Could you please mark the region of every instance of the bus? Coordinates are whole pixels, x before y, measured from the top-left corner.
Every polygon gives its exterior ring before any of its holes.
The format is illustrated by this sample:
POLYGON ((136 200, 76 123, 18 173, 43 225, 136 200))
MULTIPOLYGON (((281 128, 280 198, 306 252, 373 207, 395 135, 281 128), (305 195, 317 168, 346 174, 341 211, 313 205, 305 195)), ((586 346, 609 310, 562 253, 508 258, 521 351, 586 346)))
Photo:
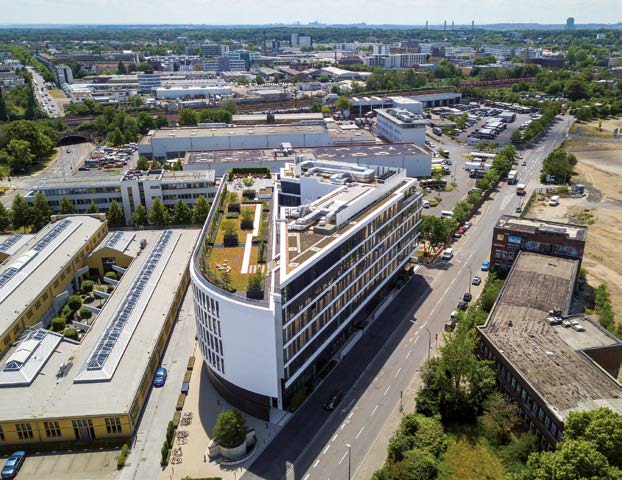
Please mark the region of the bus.
POLYGON ((472 160, 476 160, 476 159, 481 161, 494 160, 495 156, 497 155, 492 153, 478 152, 472 152, 469 154, 472 160))
POLYGON ((517 185, 516 190, 517 195, 521 196, 526 194, 526 185, 521 183, 517 185))

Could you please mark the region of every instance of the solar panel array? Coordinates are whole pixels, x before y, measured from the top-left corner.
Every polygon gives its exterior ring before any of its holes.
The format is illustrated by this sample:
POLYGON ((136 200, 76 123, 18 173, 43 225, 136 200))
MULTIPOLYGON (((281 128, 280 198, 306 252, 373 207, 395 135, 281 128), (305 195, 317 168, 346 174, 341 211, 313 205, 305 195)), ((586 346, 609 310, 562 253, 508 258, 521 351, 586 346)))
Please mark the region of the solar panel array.
POLYGON ((40 252, 47 246, 67 228, 72 223, 69 219, 65 219, 54 226, 42 239, 38 241, 32 249, 38 252, 40 252))
POLYGON ((91 355, 87 364, 87 370, 100 370, 104 367, 105 363, 122 333, 125 326, 137 302, 150 279, 161 257, 163 252, 173 235, 173 231, 167 230, 160 236, 129 290, 129 294, 123 302, 103 334, 95 349, 91 355))
POLYGON ((123 236, 124 232, 120 231, 117 231, 110 237, 106 244, 107 247, 114 248, 118 243, 123 236))
POLYGON ((19 272, 19 269, 17 269, 13 267, 9 267, 8 269, 3 272, 0 276, 0 288, 1 288, 12 279, 14 275, 19 272))
POLYGON ((10 248, 17 243, 22 236, 23 235, 15 234, 10 236, 10 237, 0 244, 0 252, 5 252, 10 248))

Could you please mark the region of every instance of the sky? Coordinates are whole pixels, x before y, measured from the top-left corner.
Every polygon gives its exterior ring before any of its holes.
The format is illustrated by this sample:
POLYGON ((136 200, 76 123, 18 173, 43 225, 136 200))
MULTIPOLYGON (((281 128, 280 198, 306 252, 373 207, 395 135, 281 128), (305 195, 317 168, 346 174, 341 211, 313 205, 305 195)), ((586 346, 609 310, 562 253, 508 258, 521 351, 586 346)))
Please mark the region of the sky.
POLYGON ((449 26, 453 20, 457 24, 470 24, 473 19, 476 24, 505 23, 564 23, 567 17, 574 16, 577 23, 616 23, 622 21, 622 0, 438 0, 434 1, 422 0, 0 0, 0 24, 208 24, 212 25, 285 23, 318 21, 324 23, 406 24, 421 25, 428 21, 432 24, 440 24, 446 19, 449 26))

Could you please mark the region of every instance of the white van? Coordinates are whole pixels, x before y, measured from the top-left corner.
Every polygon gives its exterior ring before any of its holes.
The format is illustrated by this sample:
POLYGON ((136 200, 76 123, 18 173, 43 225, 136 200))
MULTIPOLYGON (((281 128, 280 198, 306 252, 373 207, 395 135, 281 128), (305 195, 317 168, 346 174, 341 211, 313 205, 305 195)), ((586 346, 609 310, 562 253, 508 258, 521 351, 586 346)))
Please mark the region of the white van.
POLYGON ((442 211, 440 215, 441 218, 452 218, 453 216, 453 211, 442 211))
POLYGON ((559 205, 559 198, 561 198, 557 195, 553 196, 549 199, 549 206, 550 206, 554 207, 559 205))
POLYGON ((449 259, 453 258, 453 248, 446 248, 443 252, 441 256, 441 259, 446 260, 451 260, 449 259))

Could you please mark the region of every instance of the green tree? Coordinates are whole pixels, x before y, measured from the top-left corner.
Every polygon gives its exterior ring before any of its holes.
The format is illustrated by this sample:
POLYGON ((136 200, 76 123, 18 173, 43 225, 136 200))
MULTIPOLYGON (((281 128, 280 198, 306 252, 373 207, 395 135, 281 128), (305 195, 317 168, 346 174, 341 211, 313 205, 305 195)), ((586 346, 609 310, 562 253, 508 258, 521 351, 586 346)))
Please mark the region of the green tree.
POLYGON ((36 119, 39 115, 40 111, 36 100, 33 88, 30 82, 27 87, 27 101, 25 110, 24 114, 24 118, 28 120, 32 120, 36 119))
POLYGON ((3 95, 1 85, 0 87, 0 122, 4 122, 8 120, 9 119, 5 101, 3 95))
POLYGON ((95 214, 100 212, 99 206, 96 203, 94 199, 92 199, 90 204, 86 212, 88 214, 95 214))
POLYGON ((149 162, 147 158, 141 155, 137 161, 136 167, 138 170, 145 171, 149 170, 149 162))
POLYGON ((8 164, 12 173, 22 173, 27 172, 31 167, 35 156, 31 153, 30 144, 27 140, 12 139, 7 145, 6 149, 8 156, 8 164))
POLYGON ((180 110, 178 123, 182 126, 190 126, 198 124, 198 115, 196 111, 191 109, 187 108, 180 110))
POLYGON ((22 228, 24 229, 31 224, 32 208, 27 202, 21 195, 17 194, 14 198, 12 202, 11 213, 11 221, 13 228, 17 229, 22 228))
POLYGON ((114 146, 116 146, 121 145, 125 143, 125 137, 123 133, 119 127, 115 127, 110 133, 107 137, 108 143, 109 143, 114 146))
POLYGON ((479 417, 479 422, 485 435, 493 445, 505 445, 510 442, 512 433, 520 424, 520 419, 518 415, 518 410, 515 404, 508 403, 504 397, 496 392, 489 396, 484 405, 484 414, 479 417))
POLYGON ((172 223, 178 225, 187 225, 192 223, 192 211, 189 206, 180 199, 173 208, 172 213, 172 223))
POLYGON ((78 295, 70 295, 67 300, 67 305, 71 311, 76 312, 82 305, 82 300, 80 296, 78 295))
POLYGON ((255 77, 255 81, 257 85, 262 85, 266 82, 265 81, 261 75, 257 74, 255 77))
POLYGON ((146 208, 141 204, 136 207, 131 216, 132 224, 136 226, 143 226, 148 224, 149 218, 146 208))
POLYGON ((162 202, 159 197, 155 197, 153 201, 151 206, 151 210, 149 214, 149 224, 157 226, 162 227, 170 223, 169 214, 167 209, 162 202))
POLYGON ((111 226, 119 226, 125 223, 125 219, 123 210, 119 203, 115 199, 111 203, 106 216, 108 221, 111 226))
POLYGON ((196 200, 193 207, 192 216, 192 224, 200 224, 204 223, 207 216, 209 212, 210 205, 202 194, 196 200))
POLYGON ((224 410, 219 415, 214 427, 213 436, 216 441, 221 445, 228 448, 232 448, 240 445, 244 442, 248 430, 245 422, 240 412, 236 410, 224 410))
POLYGON ((50 222, 50 219, 52 212, 49 206, 48 202, 45 197, 40 191, 35 196, 35 198, 32 209, 31 224, 34 230, 38 231, 50 222))
POLYGON ((352 101, 347 97, 342 95, 335 102, 335 108, 339 110, 344 114, 351 109, 352 105, 352 101))
POLYGON ((607 408, 602 407, 594 410, 578 412, 570 412, 565 422, 564 433, 565 439, 576 440, 586 440, 595 444, 601 454, 606 456, 610 464, 622 469, 622 415, 607 408))
POLYGON ((137 124, 139 132, 146 134, 150 130, 156 129, 156 120, 152 116, 145 112, 140 112, 137 117, 137 124))
POLYGON ((123 62, 121 61, 119 61, 117 68, 117 74, 119 75, 123 75, 127 74, 127 70, 123 62))
POLYGON ((235 115, 237 111, 237 107, 235 101, 231 99, 228 99, 221 103, 220 107, 225 110, 229 112, 231 115, 235 115))
POLYGON ((60 213, 65 215, 68 214, 74 214, 76 210, 74 204, 68 197, 64 196, 63 196, 60 203, 60 213))
POLYGON ((568 98, 569 100, 574 101, 587 98, 589 97, 587 86, 587 82, 579 76, 576 76, 566 81, 564 88, 564 96, 568 98))
POLYGON ((0 203, 0 232, 4 232, 7 231, 10 226, 11 221, 10 214, 10 213, 2 203, 0 203))
POLYGON ((419 230, 421 239, 424 243, 424 248, 428 254, 431 249, 435 249, 443 245, 448 241, 451 231, 449 223, 438 217, 434 216, 422 216, 419 230))

